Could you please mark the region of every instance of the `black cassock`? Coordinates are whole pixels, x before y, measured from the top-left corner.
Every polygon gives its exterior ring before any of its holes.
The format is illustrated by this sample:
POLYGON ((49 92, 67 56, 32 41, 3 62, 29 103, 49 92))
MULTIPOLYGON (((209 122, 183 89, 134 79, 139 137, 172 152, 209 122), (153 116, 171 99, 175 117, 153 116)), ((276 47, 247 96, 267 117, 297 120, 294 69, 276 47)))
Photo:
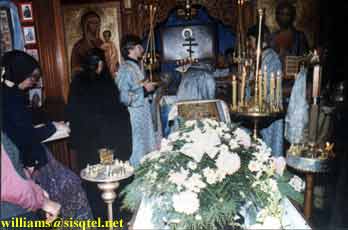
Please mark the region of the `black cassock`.
POLYGON ((128 160, 132 151, 131 128, 129 115, 127 109, 119 101, 119 95, 117 87, 111 78, 106 73, 98 76, 91 76, 85 72, 80 72, 74 78, 70 86, 70 89, 67 108, 67 117, 70 122, 71 132, 71 147, 77 151, 78 163, 80 169, 85 168, 87 163, 92 164, 99 163, 99 158, 98 149, 103 148, 114 149, 114 157, 123 160, 128 160))
MULTIPOLYGON (((99 163, 99 156, 98 149, 103 148, 114 149, 114 157, 124 161, 129 159, 132 152, 132 140, 130 120, 128 110, 119 101, 119 95, 117 87, 112 79, 105 73, 98 76, 91 76, 85 72, 79 72, 73 79, 71 83, 66 113, 67 117, 70 122, 71 134, 71 146, 77 153, 77 158, 79 170, 85 168, 87 164, 94 164, 99 163)), ((96 184, 89 182, 84 182, 83 184, 95 218, 97 217, 106 218, 106 211, 105 204, 102 200, 96 184)), ((116 200, 114 206, 115 212, 119 213, 118 206, 120 206, 120 200, 116 200)), ((121 182, 120 191, 130 181, 121 182)))

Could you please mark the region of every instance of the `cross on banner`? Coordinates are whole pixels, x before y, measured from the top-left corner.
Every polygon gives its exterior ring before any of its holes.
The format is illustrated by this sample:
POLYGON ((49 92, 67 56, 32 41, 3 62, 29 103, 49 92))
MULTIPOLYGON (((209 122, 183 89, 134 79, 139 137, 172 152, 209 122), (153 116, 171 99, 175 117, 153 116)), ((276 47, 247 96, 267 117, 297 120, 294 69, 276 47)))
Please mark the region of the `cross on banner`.
POLYGON ((197 39, 191 37, 185 38, 186 43, 182 43, 184 44, 181 46, 188 47, 188 49, 186 50, 189 54, 189 57, 192 58, 192 53, 193 55, 194 51, 192 48, 194 46, 198 46, 198 43, 194 43, 194 41, 197 39))

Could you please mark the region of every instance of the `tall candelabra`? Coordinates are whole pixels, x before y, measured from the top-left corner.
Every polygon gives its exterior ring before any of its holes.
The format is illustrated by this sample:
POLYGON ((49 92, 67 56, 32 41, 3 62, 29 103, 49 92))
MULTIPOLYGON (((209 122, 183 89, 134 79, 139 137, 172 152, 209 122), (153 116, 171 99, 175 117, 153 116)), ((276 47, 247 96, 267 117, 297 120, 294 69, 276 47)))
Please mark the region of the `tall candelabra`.
POLYGON ((259 15, 259 31, 257 41, 255 69, 251 68, 250 62, 246 62, 241 65, 241 73, 239 73, 239 77, 240 81, 238 81, 236 76, 232 76, 232 99, 231 112, 236 115, 245 117, 251 119, 254 123, 254 138, 257 138, 258 127, 258 123, 261 119, 278 117, 283 111, 281 89, 281 72, 273 73, 269 73, 266 68, 262 70, 260 69, 261 57, 261 41, 263 10, 259 9, 258 11, 259 15), (255 86, 249 87, 251 95, 247 95, 247 76, 253 74, 255 75, 253 80, 255 86))
POLYGON ((158 66, 159 68, 159 57, 156 53, 155 37, 155 33, 154 31, 157 8, 156 4, 150 4, 148 8, 149 10, 149 19, 150 25, 145 52, 143 58, 144 67, 149 71, 149 75, 151 83, 153 80, 153 72, 158 66))
POLYGON ((241 74, 243 69, 243 64, 244 66, 247 62, 248 64, 248 59, 246 50, 246 46, 245 31, 243 21, 243 15, 245 0, 237 0, 237 6, 238 4, 237 11, 238 16, 237 31, 237 50, 233 55, 233 62, 237 64, 238 68, 238 74, 241 74))

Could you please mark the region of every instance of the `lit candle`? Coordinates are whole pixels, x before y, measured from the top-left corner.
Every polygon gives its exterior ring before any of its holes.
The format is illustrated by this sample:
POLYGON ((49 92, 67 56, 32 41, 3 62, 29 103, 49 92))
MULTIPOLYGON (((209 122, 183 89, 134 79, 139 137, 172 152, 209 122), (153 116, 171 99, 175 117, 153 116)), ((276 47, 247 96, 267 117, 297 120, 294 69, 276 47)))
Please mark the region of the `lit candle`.
POLYGON ((319 96, 320 90, 320 67, 319 65, 315 65, 314 67, 313 74, 313 90, 312 94, 313 98, 315 98, 319 96))
POLYGON ((281 86, 282 88, 281 81, 281 72, 279 71, 277 72, 276 85, 276 104, 279 109, 281 109, 282 106, 281 103, 282 100, 280 99, 282 98, 281 91, 281 86))
POLYGON ((235 110, 237 109, 237 84, 236 77, 237 76, 233 75, 232 80, 232 92, 233 90, 232 95, 232 109, 235 110))
POLYGON ((273 109, 274 99, 274 93, 275 81, 275 77, 273 72, 271 73, 270 82, 270 96, 269 98, 271 111, 273 109))

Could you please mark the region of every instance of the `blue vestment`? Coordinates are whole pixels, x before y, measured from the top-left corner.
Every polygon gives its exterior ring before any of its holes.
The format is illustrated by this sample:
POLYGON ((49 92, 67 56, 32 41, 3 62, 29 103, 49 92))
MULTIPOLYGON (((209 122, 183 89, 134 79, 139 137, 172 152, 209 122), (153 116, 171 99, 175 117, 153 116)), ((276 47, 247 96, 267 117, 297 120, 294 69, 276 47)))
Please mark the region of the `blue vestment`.
POLYGON ((144 91, 142 83, 145 77, 139 66, 134 61, 126 60, 120 67, 115 80, 120 92, 120 99, 127 107, 130 115, 132 130, 132 154, 130 158, 130 163, 134 166, 138 166, 142 157, 146 154, 154 150, 156 146, 156 139, 152 117, 150 104, 148 100, 144 95, 144 91))
MULTIPOLYGON (((283 143, 284 129, 283 118, 275 121, 268 127, 261 130, 262 138, 269 147, 271 147, 273 156, 283 156, 283 143)), ((268 48, 263 51, 262 54, 261 70, 263 71, 267 67, 268 91, 269 91, 270 79, 271 73, 274 73, 276 77, 277 72, 282 72, 282 66, 278 56, 276 52, 272 49, 268 48)), ((280 88, 280 95, 282 95, 282 91, 280 88)), ((279 102, 282 103, 282 97, 279 102)))
POLYGON ((178 101, 197 100, 207 100, 215 98, 215 82, 214 78, 213 73, 210 69, 210 66, 206 64, 201 63, 199 64, 195 64, 190 67, 186 72, 182 74, 182 79, 177 92, 177 97, 178 101))
POLYGON ((308 122, 308 104, 306 100, 306 77, 307 71, 303 68, 298 75, 293 87, 290 98, 287 114, 285 120, 285 138, 292 144, 299 144, 304 138, 304 130, 308 122))

